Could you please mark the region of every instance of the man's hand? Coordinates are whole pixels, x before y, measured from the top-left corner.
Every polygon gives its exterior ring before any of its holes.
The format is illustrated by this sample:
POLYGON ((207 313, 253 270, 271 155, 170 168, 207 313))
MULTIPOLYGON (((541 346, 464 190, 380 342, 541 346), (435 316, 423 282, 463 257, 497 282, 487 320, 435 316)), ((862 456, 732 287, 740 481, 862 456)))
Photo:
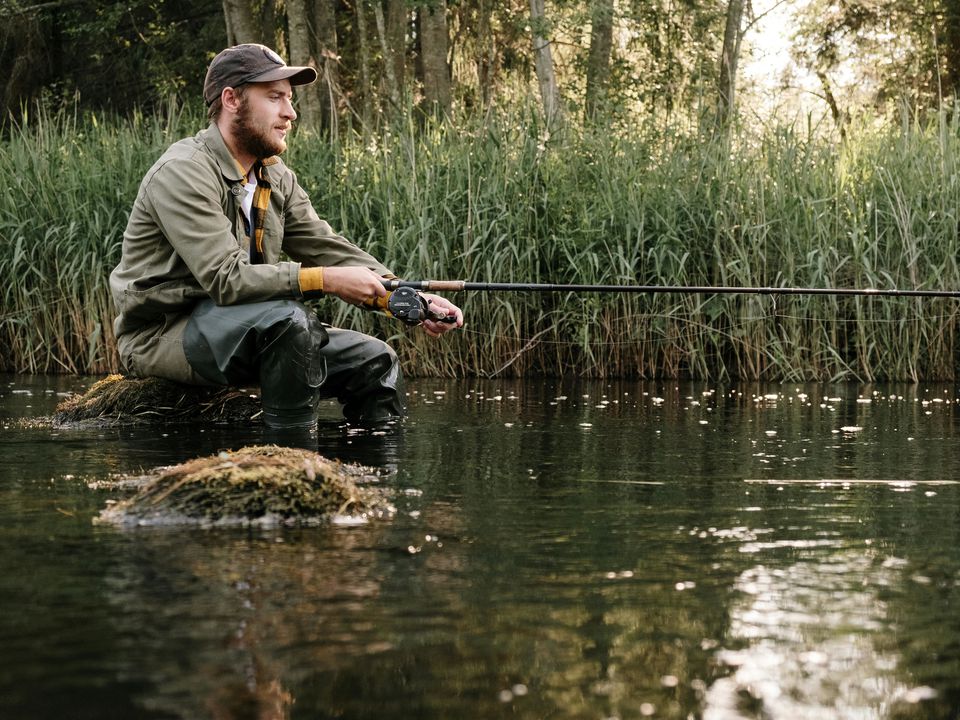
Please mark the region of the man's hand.
POLYGON ((335 295, 346 302, 353 304, 359 304, 377 297, 385 296, 387 292, 382 283, 383 279, 369 268, 355 266, 346 267, 325 267, 323 271, 323 292, 335 295))
POLYGON ((456 318, 456 322, 443 322, 436 320, 426 320, 421 324, 424 329, 431 337, 438 337, 443 334, 457 328, 461 328, 464 323, 463 313, 457 306, 445 299, 439 296, 431 294, 423 293, 423 297, 428 300, 430 310, 437 314, 444 314, 448 319, 452 317, 456 318))

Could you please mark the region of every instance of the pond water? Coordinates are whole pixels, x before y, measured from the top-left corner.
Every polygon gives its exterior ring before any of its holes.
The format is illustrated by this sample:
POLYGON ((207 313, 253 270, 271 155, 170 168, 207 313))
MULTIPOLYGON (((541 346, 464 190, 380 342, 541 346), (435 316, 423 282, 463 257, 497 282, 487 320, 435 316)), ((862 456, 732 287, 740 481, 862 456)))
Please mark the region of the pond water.
POLYGON ((118 528, 91 522, 117 491, 89 487, 96 480, 264 441, 260 428, 208 426, 96 430, 25 428, 17 419, 48 415, 65 393, 87 388, 89 379, 0 375, 0 718, 502 718, 946 718, 957 717, 960 701, 960 416, 954 386, 752 385, 547 381, 418 381, 408 384, 411 417, 399 431, 384 435, 348 433, 331 415, 321 422, 317 449, 325 455, 376 466, 398 512, 392 519, 361 525, 292 529, 118 528))

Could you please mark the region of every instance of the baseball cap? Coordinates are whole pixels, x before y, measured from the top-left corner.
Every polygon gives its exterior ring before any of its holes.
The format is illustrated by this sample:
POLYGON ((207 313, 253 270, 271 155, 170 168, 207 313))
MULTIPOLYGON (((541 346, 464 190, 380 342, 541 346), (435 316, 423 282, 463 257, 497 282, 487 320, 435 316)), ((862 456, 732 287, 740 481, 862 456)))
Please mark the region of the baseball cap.
POLYGON ((312 84, 317 78, 317 72, 313 67, 297 66, 288 66, 276 52, 261 44, 249 43, 234 46, 221 51, 212 61, 206 74, 203 93, 206 104, 210 105, 220 96, 223 89, 227 87, 234 87, 253 82, 270 82, 287 78, 292 85, 312 84))

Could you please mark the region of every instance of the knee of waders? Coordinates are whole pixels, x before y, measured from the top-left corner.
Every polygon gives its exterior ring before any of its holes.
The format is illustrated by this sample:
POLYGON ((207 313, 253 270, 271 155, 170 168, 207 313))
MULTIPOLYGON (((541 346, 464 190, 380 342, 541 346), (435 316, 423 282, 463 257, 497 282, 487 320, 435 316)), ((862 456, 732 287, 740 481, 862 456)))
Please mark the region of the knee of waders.
POLYGON ((369 385, 378 384, 392 384, 400 378, 400 364, 398 356, 392 347, 381 340, 370 338, 364 347, 363 357, 357 364, 357 370, 363 378, 364 383, 369 385))
POLYGON ((291 302, 286 316, 274 324, 261 335, 259 353, 261 357, 261 377, 265 370, 276 369, 281 375, 290 374, 289 380, 301 380, 313 388, 318 387, 323 381, 325 373, 325 363, 320 351, 329 341, 328 333, 315 313, 299 303, 291 302))

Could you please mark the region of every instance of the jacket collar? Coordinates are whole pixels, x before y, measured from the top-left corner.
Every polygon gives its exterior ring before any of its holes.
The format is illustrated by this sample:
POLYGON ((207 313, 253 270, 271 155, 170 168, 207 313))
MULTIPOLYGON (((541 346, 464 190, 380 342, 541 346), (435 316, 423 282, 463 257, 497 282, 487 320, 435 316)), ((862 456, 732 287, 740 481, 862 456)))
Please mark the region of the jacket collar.
MULTIPOLYGON (((224 179, 229 182, 244 182, 246 178, 241 167, 227 147, 216 123, 212 122, 207 129, 200 132, 199 139, 208 148, 217 164, 224 179)), ((279 157, 273 156, 265 159, 260 163, 263 167, 262 172, 266 173, 266 168, 279 162, 279 157)))

